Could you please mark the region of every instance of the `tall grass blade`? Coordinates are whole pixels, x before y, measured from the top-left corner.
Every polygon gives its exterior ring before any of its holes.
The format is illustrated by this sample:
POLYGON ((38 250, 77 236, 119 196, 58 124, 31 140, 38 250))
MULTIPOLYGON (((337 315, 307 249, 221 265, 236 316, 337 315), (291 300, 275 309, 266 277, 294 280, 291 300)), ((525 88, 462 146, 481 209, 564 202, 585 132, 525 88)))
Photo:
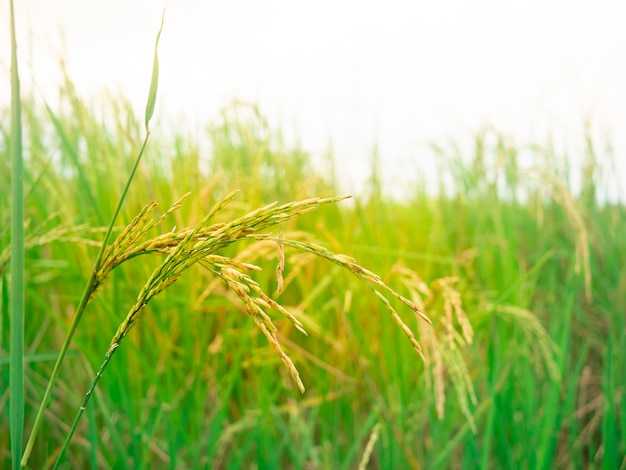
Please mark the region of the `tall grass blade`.
POLYGON ((11 258, 10 271, 11 275, 10 296, 10 369, 9 383, 10 395, 10 429, 12 464, 12 469, 18 469, 22 447, 24 420, 24 370, 23 366, 24 346, 24 305, 25 301, 24 288, 24 228, 23 167, 20 84, 17 59, 17 48, 14 9, 14 1, 10 1, 11 28, 11 171, 12 193, 11 238, 11 258))
MULTIPOLYGON (((156 99, 156 91, 158 87, 158 60, 155 58, 157 73, 153 70, 151 87, 146 110, 146 135, 114 212, 101 245, 88 281, 84 289, 73 319, 56 361, 34 423, 22 457, 21 466, 26 467, 38 432, 43 421, 44 413, 51 398, 52 390, 58 376, 61 366, 85 309, 95 292, 96 288, 96 275, 99 269, 114 226, 146 148, 150 134, 147 123, 153 112, 156 99)), ((157 37, 156 44, 158 43, 163 26, 164 16, 163 12, 162 22, 157 37)), ((156 58, 156 46, 155 47, 155 56, 156 58)))

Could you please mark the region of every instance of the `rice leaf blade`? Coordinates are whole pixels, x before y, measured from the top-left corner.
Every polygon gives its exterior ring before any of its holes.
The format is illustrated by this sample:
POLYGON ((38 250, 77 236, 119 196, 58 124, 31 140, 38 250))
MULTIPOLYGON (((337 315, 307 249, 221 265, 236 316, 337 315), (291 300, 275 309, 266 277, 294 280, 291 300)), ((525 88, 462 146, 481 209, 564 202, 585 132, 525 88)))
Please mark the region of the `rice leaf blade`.
POLYGON ((164 23, 165 8, 162 14, 162 19, 159 31, 158 31, 155 43, 153 65, 150 88, 145 113, 145 126, 147 132, 149 129, 149 122, 153 116, 156 102, 158 88, 159 72, 158 46, 164 23))
POLYGON ((24 271, 25 267, 24 252, 23 150, 22 145, 21 107, 20 84, 17 57, 17 46, 15 26, 14 2, 10 1, 11 27, 11 180, 12 192, 11 225, 11 256, 10 271, 11 275, 10 292, 10 364, 9 386, 10 392, 10 433, 12 464, 12 469, 19 469, 22 446, 24 422, 24 370, 23 366, 24 346, 24 305, 25 301, 24 286, 24 271))

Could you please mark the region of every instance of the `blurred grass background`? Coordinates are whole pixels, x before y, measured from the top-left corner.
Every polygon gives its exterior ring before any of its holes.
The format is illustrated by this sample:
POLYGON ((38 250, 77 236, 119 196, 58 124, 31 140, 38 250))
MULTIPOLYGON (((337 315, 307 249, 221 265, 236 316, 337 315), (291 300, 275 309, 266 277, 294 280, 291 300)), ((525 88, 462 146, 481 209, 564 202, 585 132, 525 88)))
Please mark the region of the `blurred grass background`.
MULTIPOLYGON (((150 304, 149 312, 108 368, 67 455, 69 468, 358 468, 371 437, 377 438, 366 468, 626 468, 626 326, 626 217, 624 205, 601 201, 600 174, 607 166, 586 135, 586 166, 577 170, 547 146, 520 150, 492 130, 477 135, 473 155, 460 155, 454 147, 438 146, 439 192, 431 195, 420 180, 404 200, 388 198, 379 178, 380 158, 373 158, 371 184, 350 202, 322 208, 285 225, 284 231, 302 231, 335 252, 350 254, 404 295, 421 301, 435 324, 431 327, 398 308, 423 345, 427 361, 422 362, 379 300, 353 277, 321 260, 286 250, 286 289, 277 299, 301 319, 311 335, 303 337, 287 322, 277 319, 281 342, 298 367, 308 391, 302 397, 284 367, 236 299, 205 270, 196 268, 150 304), (533 153, 538 170, 521 170, 520 151, 533 153), (573 194, 570 179, 578 170, 582 189, 573 194)), ((142 139, 142 126, 123 97, 113 96, 97 106, 77 96, 69 77, 61 87, 58 107, 52 110, 31 97, 23 102, 26 210, 26 350, 26 435, 40 401, 54 360, 93 262, 103 230, 113 210, 142 139)), ((270 202, 338 195, 338 176, 315 168, 305 150, 285 146, 256 108, 233 104, 206 132, 212 144, 208 154, 187 134, 153 138, 122 212, 120 226, 128 223, 145 204, 156 199, 163 209, 190 190, 193 195, 171 220, 178 228, 193 225, 227 192, 240 188, 241 194, 222 217, 236 216, 270 202)), ((31 468, 45 468, 53 460, 114 333, 158 260, 142 258, 118 268, 88 309, 63 369, 31 460, 31 468)), ((0 125, 0 276, 2 280, 0 357, 0 466, 9 466, 7 276, 9 257, 9 110, 2 110, 0 125)), ((265 269, 255 277, 268 293, 276 290, 276 252, 252 248, 242 256, 265 269)))

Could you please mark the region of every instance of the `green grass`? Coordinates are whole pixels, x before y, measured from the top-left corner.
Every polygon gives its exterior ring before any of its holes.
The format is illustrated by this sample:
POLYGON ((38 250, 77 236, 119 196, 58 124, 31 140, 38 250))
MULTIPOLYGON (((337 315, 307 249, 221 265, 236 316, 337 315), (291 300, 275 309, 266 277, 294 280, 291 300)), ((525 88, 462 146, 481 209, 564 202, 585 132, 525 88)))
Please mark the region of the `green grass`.
MULTIPOLYGON (((10 338, 9 405, 9 414, 10 442, 12 455, 21 455, 24 423, 24 356, 25 302, 24 215, 24 195, 23 191, 24 163, 22 140, 22 126, 20 82, 17 55, 17 46, 15 30, 14 6, 11 0, 10 5, 11 31, 11 125, 10 132, 11 186, 11 217, 10 280, 10 296, 3 294, 3 303, 8 303, 10 307, 10 338)), ((18 459, 13 459, 13 469, 19 469, 18 459)), ((7 282, 3 277, 3 293, 7 282)))
MULTIPOLYGON (((241 240, 220 250, 222 256, 264 268, 249 274, 259 287, 295 315, 309 335, 304 337, 288 319, 273 315, 277 339, 296 366, 307 391, 301 395, 291 373, 225 281, 201 263, 189 267, 172 286, 153 298, 110 362, 65 454, 67 468, 325 468, 430 468, 624 468, 626 451, 626 324, 626 210, 623 205, 598 204, 596 183, 603 163, 588 144, 581 193, 572 196, 567 181, 568 160, 555 157, 549 148, 517 149, 493 131, 477 135, 474 153, 461 158, 453 149, 439 148, 440 181, 453 181, 435 196, 418 180, 411 195, 400 202, 388 198, 375 173, 369 190, 348 202, 325 205, 264 231, 303 243, 317 242, 335 253, 346 253, 424 310, 434 322, 431 327, 391 296, 390 302, 421 343, 426 360, 421 360, 382 302, 351 272, 285 241, 284 291, 277 294, 277 240, 241 240), (521 151, 532 152, 539 170, 524 172, 517 166, 521 151)), ((25 435, 29 435, 53 368, 110 220, 144 138, 141 121, 120 96, 93 104, 76 95, 69 77, 60 89, 61 103, 54 111, 29 97, 23 99, 25 220, 25 435)), ((240 188, 240 195, 216 214, 212 223, 228 222, 267 204, 338 195, 333 177, 315 172, 304 150, 287 148, 254 108, 243 120, 236 105, 206 133, 212 144, 211 154, 201 154, 199 143, 183 135, 167 141, 155 134, 121 208, 115 238, 151 200, 157 200, 156 218, 188 191, 190 197, 142 239, 148 239, 196 226, 230 192, 240 188)), ((133 257, 112 271, 86 310, 61 369, 29 461, 29 468, 48 468, 53 464, 115 333, 133 308, 142 287, 169 257, 167 253, 133 257)), ((10 242, 8 205, 0 206, 0 276, 2 280, 2 322, 0 354, 0 409, 7 410, 9 340, 8 323, 10 242)), ((0 117, 0 201, 10 199, 9 111, 0 117)), ((0 414, 0 468, 10 466, 9 413, 0 414)))

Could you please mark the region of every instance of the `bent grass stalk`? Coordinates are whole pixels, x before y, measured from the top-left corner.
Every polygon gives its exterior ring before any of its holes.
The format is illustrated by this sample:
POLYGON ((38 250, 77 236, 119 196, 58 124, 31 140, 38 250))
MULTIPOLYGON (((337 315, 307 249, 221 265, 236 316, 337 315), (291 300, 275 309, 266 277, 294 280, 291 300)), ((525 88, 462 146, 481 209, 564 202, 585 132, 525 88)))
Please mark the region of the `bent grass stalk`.
POLYGON ((270 204, 229 222, 210 224, 214 216, 234 198, 237 192, 232 192, 222 200, 193 228, 163 234, 147 241, 140 241, 146 232, 158 224, 181 205, 188 195, 183 196, 155 221, 149 219, 156 206, 155 202, 146 205, 106 251, 102 263, 94 278, 94 289, 100 288, 113 270, 126 261, 145 254, 167 254, 166 258, 152 273, 140 291, 135 302, 113 336, 104 360, 92 382, 57 458, 54 469, 58 466, 69 444, 81 417, 103 373, 121 342, 138 322, 150 301, 178 280, 183 273, 196 264, 200 264, 223 280, 228 288, 234 292, 245 306, 245 311, 254 321, 283 362, 302 393, 305 389, 298 371, 290 357, 283 351, 277 336, 277 328, 265 310, 273 309, 281 313, 301 332, 306 334, 304 327, 298 319, 266 294, 258 283, 249 276, 246 272, 261 270, 258 266, 216 254, 218 250, 237 242, 245 240, 267 240, 276 242, 279 246, 279 267, 278 276, 282 276, 284 261, 283 245, 292 247, 326 259, 346 269, 364 282, 379 297, 408 338, 416 351, 423 357, 422 350, 413 333, 392 306, 386 294, 406 304, 421 318, 430 323, 430 319, 411 301, 402 296, 383 282, 379 276, 357 264, 354 259, 345 255, 333 253, 320 245, 285 238, 281 231, 279 237, 273 238, 264 230, 309 212, 321 205, 339 202, 347 197, 314 198, 282 205, 270 204))
POLYGON ((114 226, 135 174, 145 151, 150 134, 149 122, 153 115, 158 88, 158 77, 159 73, 157 49, 161 33, 163 29, 165 11, 163 11, 161 24, 155 42, 154 57, 151 84, 148 97, 145 115, 145 138, 129 175, 122 193, 110 222, 94 264, 90 277, 83 292, 75 313, 74 317, 57 358, 35 420, 21 460, 21 466, 26 467, 38 432, 43 421, 43 416, 51 398, 52 390, 58 376, 59 371, 73 337, 87 305, 92 298, 97 286, 96 277, 101 265, 104 254, 114 226))

